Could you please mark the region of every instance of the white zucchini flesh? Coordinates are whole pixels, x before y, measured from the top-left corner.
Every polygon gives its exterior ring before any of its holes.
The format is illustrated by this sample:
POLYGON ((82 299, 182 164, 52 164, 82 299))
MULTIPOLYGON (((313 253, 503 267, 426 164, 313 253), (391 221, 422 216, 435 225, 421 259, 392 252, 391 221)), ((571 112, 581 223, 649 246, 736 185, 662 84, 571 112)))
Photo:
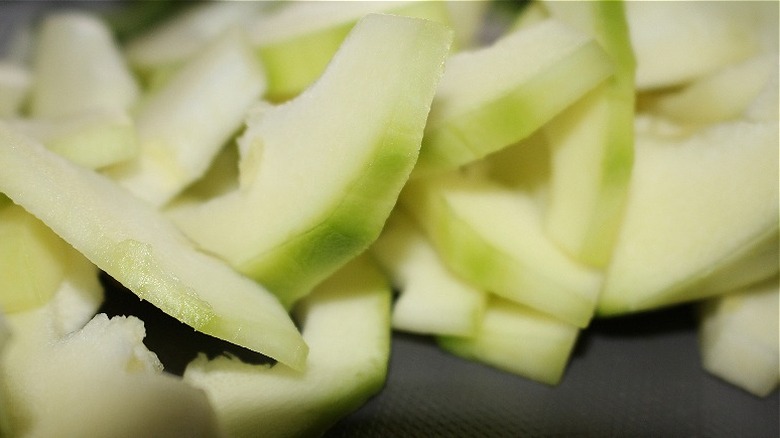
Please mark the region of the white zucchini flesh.
POLYGON ((0 124, 0 160, 6 166, 0 176, 0 191, 33 214, 99 267, 142 298, 146 299, 170 315, 198 330, 260 352, 297 368, 304 367, 307 348, 291 319, 277 299, 255 282, 237 273, 221 260, 197 251, 175 226, 156 209, 131 194, 106 177, 88 169, 78 166, 50 151, 40 144, 0 124))

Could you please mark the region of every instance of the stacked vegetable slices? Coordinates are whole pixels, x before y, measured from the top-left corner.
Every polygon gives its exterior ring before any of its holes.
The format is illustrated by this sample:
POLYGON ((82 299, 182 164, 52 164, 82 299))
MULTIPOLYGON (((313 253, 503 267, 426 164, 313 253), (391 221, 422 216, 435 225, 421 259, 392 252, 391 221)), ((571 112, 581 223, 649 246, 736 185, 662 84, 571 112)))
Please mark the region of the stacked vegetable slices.
POLYGON ((480 41, 477 26, 462 13, 485 13, 485 4, 451 2, 391 2, 271 5, 227 2, 201 5, 120 46, 105 23, 87 12, 56 14, 41 23, 31 64, 0 65, 0 193, 1 304, 10 339, 2 335, 1 430, 11 435, 63 430, 82 436, 133 424, 142 436, 190 427, 193 433, 234 436, 319 434, 383 387, 392 329, 435 336, 442 349, 552 386, 562 380, 578 335, 594 319, 702 301, 702 348, 706 370, 761 396, 773 391, 779 379, 777 313, 757 310, 778 307, 777 32, 776 3, 656 5, 612 2, 529 3, 493 41, 480 41), (179 379, 163 372, 156 356, 142 345, 143 325, 137 318, 94 316, 102 300, 99 269, 192 328, 264 354, 279 362, 273 366, 244 364, 238 357, 197 358, 179 379), (135 391, 114 411, 103 390, 81 394, 82 400, 107 409, 102 422, 78 422, 68 409, 49 410, 40 382, 83 378, 93 368, 95 377, 135 391), (729 35, 716 51, 685 23, 691 16, 703 17, 704 35, 729 35), (672 41, 656 37, 653 19, 680 34, 672 41), (59 357, 69 370, 56 376, 42 357, 59 357), (761 364, 760 377, 734 358, 737 353, 761 364), (665 68, 657 53, 673 56, 675 69, 665 68), (390 283, 400 295, 391 305, 390 283))

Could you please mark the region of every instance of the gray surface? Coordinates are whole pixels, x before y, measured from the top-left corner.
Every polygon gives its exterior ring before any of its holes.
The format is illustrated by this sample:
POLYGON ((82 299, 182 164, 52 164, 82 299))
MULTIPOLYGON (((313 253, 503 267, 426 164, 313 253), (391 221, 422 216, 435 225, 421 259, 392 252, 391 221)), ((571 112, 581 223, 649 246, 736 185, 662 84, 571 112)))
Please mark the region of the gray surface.
POLYGON ((402 335, 395 335, 388 385, 381 394, 335 427, 327 436, 407 436, 576 437, 780 437, 778 391, 764 399, 753 396, 703 372, 700 366, 694 319, 687 307, 619 320, 598 321, 583 335, 562 383, 553 388, 459 359, 442 352, 427 338, 402 335))

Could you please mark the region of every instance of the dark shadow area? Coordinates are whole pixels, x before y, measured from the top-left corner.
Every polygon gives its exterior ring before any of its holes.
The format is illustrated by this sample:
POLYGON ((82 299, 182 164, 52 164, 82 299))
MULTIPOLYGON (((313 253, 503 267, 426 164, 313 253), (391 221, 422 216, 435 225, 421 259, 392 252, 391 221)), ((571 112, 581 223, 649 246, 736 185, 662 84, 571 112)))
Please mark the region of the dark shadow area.
POLYGON ((253 351, 199 332, 171 317, 147 301, 142 300, 108 275, 101 273, 100 279, 104 286, 106 298, 99 311, 110 316, 135 316, 144 321, 146 332, 145 345, 158 356, 167 372, 178 375, 182 374, 187 364, 200 353, 204 353, 210 358, 227 354, 235 356, 247 363, 256 364, 275 363, 272 359, 253 351))
POLYGON ((401 331, 394 330, 393 333, 393 338, 394 340, 398 339, 403 340, 406 342, 411 343, 422 345, 427 345, 433 347, 438 347, 437 342, 434 336, 401 331))
POLYGON ((666 308, 642 312, 634 314, 600 318, 595 318, 586 329, 582 331, 572 353, 572 357, 579 357, 587 354, 588 347, 594 337, 605 338, 642 339, 641 338, 660 336, 668 334, 695 331, 697 326, 695 305, 691 304, 684 304, 666 308))
POLYGON ((692 330, 697 327, 695 308, 694 304, 687 304, 622 316, 594 319, 587 331, 593 333, 597 333, 601 336, 639 338, 692 330))
POLYGON ((600 318, 595 318, 587 328, 582 331, 571 356, 578 357, 587 354, 588 347, 593 337, 606 338, 640 339, 644 337, 654 337, 668 334, 695 331, 697 327, 697 322, 695 304, 684 304, 655 310, 620 316, 600 318))

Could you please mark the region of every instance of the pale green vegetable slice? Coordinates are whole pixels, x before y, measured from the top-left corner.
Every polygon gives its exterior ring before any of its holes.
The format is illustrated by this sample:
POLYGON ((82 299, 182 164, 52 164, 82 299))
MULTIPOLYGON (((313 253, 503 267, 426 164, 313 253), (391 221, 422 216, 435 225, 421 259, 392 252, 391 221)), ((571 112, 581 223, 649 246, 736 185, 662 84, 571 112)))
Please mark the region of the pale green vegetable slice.
POLYGON ((212 437, 218 434, 216 419, 204 393, 184 383, 180 378, 162 373, 162 366, 156 356, 142 344, 145 333, 143 323, 135 317, 115 317, 111 319, 100 313, 84 327, 66 336, 40 336, 47 323, 45 314, 17 314, 10 317, 14 336, 2 362, 3 399, 0 411, 7 412, 6 432, 13 436, 42 437, 59 436, 114 436, 121 431, 131 436, 175 436, 212 437), (85 419, 84 412, 89 412, 89 420, 85 419))
POLYGON ((462 172, 467 175, 485 178, 496 182, 513 190, 518 190, 527 194, 535 200, 543 211, 546 207, 549 188, 550 170, 550 150, 543 132, 538 131, 529 137, 518 143, 505 148, 463 168, 462 172))
POLYGON ((172 210, 172 216, 181 229, 204 249, 219 255, 239 270, 265 285, 288 307, 376 239, 415 163, 427 115, 451 40, 451 33, 441 24, 420 19, 389 15, 370 14, 357 24, 319 81, 292 101, 252 113, 241 139, 241 187, 193 208, 172 210))
POLYGON ((5 313, 15 312, 38 307, 48 302, 58 289, 65 273, 69 246, 43 223, 18 205, 11 205, 0 208, 0 309, 5 313))
POLYGON ((543 129, 551 149, 551 172, 548 207, 545 213, 545 228, 551 238, 575 258, 591 266, 604 267, 609 260, 620 225, 627 195, 633 161, 634 78, 635 64, 622 2, 545 2, 550 14, 594 37, 613 61, 615 68, 614 73, 607 80, 545 125, 543 129))
POLYGON ((403 206, 423 228, 440 255, 451 270, 478 288, 525 305, 579 327, 587 326, 593 315, 602 278, 601 273, 589 268, 565 255, 545 234, 542 227, 541 209, 530 195, 522 191, 505 188, 485 179, 463 177, 456 173, 435 178, 420 179, 407 185, 400 199, 403 206))
POLYGON ((594 39, 558 21, 550 19, 505 35, 489 47, 456 53, 450 57, 432 105, 415 174, 420 175, 454 168, 482 158, 490 153, 517 142, 528 136, 611 74, 614 68, 609 58, 594 39))
POLYGON ((138 109, 135 118, 140 151, 135 159, 107 169, 106 173, 137 196, 156 206, 163 206, 187 186, 205 173, 214 157, 241 126, 246 111, 259 97, 265 88, 265 80, 262 70, 242 33, 237 31, 225 34, 181 67, 162 87, 146 97, 138 109))
POLYGON ((38 397, 43 397, 45 393, 32 390, 27 387, 27 379, 20 376, 28 372, 29 364, 28 359, 34 357, 44 345, 51 345, 69 334, 82 328, 94 315, 103 301, 103 289, 98 277, 98 268, 75 250, 70 249, 64 276, 55 293, 45 304, 36 308, 17 312, 7 313, 4 317, 9 338, 4 352, 0 354, 0 434, 7 436, 19 435, 19 429, 25 429, 29 427, 31 411, 35 409, 27 403, 38 397))
POLYGON ((393 328, 397 330, 425 334, 466 336, 474 334, 481 319, 486 305, 486 293, 470 285, 447 268, 423 233, 402 209, 395 209, 385 225, 382 234, 370 247, 370 251, 384 271, 388 274, 400 294, 393 305, 392 322, 393 328))
POLYGON ((712 125, 692 133, 664 134, 652 130, 652 123, 644 124, 644 118, 638 121, 636 166, 624 220, 611 262, 607 268, 604 288, 600 297, 599 312, 606 315, 638 311, 705 297, 719 291, 706 286, 710 277, 767 250, 767 246, 778 243, 778 139, 777 122, 755 122, 739 120, 712 125))
POLYGON ((0 60, 0 117, 9 117, 18 115, 28 95, 32 80, 32 74, 29 69, 15 62, 0 60))
POLYGON ((776 122, 780 117, 780 108, 777 97, 780 93, 778 89, 780 78, 778 71, 780 68, 777 57, 775 57, 774 74, 770 74, 760 93, 748 107, 744 111, 743 116, 746 120, 764 122, 776 122))
POLYGON ((450 25, 454 33, 454 40, 453 45, 455 50, 465 50, 480 46, 482 44, 483 32, 487 25, 488 15, 493 2, 489 0, 461 1, 459 0, 445 0, 450 25))
POLYGON ((127 109, 134 105, 139 97, 139 87, 125 62, 109 28, 95 15, 80 10, 53 14, 45 19, 37 36, 33 68, 34 73, 29 106, 30 115, 37 117, 50 117, 75 114, 85 111, 104 109, 114 110, 127 109))
MULTIPOLYGON (((0 309, 0 374, 3 373, 5 357, 10 344, 11 332, 7 318, 4 313, 0 309)), ((3 436, 10 435, 11 425, 10 415, 2 410, 0 410, 0 432, 3 436)), ((4 389, 0 389, 0 406, 6 404, 8 398, 4 393, 4 389)))
POLYGON ((252 437, 256 436, 281 437, 320 436, 342 416, 356 409, 381 389, 385 381, 390 350, 390 310, 391 290, 385 278, 367 257, 358 257, 317 287, 314 292, 302 300, 296 312, 303 329, 303 335, 310 348, 307 370, 301 372, 279 365, 272 367, 242 363, 238 358, 224 356, 209 360, 203 354, 189 364, 184 375, 185 381, 206 391, 224 430, 232 437, 252 437))
POLYGON ((237 189, 239 185, 239 176, 238 163, 240 155, 236 143, 231 141, 215 157, 206 173, 199 179, 189 186, 169 203, 163 210, 169 212, 179 209, 185 209, 237 189))
POLYGON ((20 337, 37 342, 49 342, 66 336, 70 333, 80 329, 91 319, 95 316, 104 299, 104 290, 99 278, 99 269, 75 249, 69 247, 63 277, 51 299, 37 308, 11 312, 5 312, 8 324, 16 329, 22 327, 20 337))
POLYGON ((700 281, 697 288, 701 295, 717 295, 746 287, 776 275, 780 267, 780 234, 776 229, 774 234, 768 234, 752 245, 739 252, 725 265, 710 273, 700 281))
MULTIPOLYGON (((6 318, 6 317, 2 311, 0 311, 0 361, 1 359, 9 339, 11 335, 6 318)), ((2 429, 2 420, 0 417, 0 432, 2 429)))
POLYGON ((180 65, 196 54, 230 28, 243 28, 265 9, 269 8, 267 2, 227 2, 210 2, 192 5, 180 13, 131 39, 124 47, 123 53, 130 65, 135 69, 146 75, 161 69, 171 68, 180 65))
POLYGON ((549 18, 550 15, 542 1, 532 1, 526 3, 521 10, 513 20, 509 28, 509 31, 513 31, 536 24, 549 18))
POLYGON ((95 315, 104 299, 104 290, 99 278, 99 271, 97 267, 74 249, 70 248, 66 259, 65 270, 63 277, 51 299, 37 308, 10 312, 4 312, 10 326, 22 332, 17 336, 24 338, 23 342, 32 341, 39 343, 52 341, 66 336, 70 333, 80 329, 95 315))
POLYGON ((740 117, 745 110, 744 115, 750 119, 777 120, 778 37, 778 2, 743 2, 729 7, 738 8, 737 20, 752 16, 747 33, 751 40, 756 40, 757 53, 715 69, 678 89, 664 90, 646 94, 641 101, 643 108, 685 123, 712 123, 740 117), (749 113, 757 111, 768 111, 763 115, 749 113), (765 90, 767 86, 776 88, 773 90, 765 90), (761 96, 753 102, 759 92, 761 96))
POLYGON ((0 160, 5 166, 0 176, 0 190, 44 222, 66 241, 114 278, 167 313, 198 330, 260 352, 296 368, 304 367, 307 348, 294 324, 276 298, 256 283, 240 275, 220 260, 197 251, 172 223, 150 205, 132 195, 107 178, 88 169, 78 166, 48 150, 37 142, 17 134, 0 123, 0 160))
POLYGON ((51 118, 18 118, 5 120, 7 124, 14 129, 38 140, 51 150, 82 166, 97 169, 123 162, 132 158, 138 153, 135 124, 128 111, 104 109, 87 111, 76 114, 51 118))
MULTIPOLYGON (((99 277, 100 271, 97 266, 73 248, 69 248, 65 272, 59 288, 50 301, 40 308, 32 310, 46 315, 39 318, 45 318, 47 334, 51 339, 64 336, 81 328, 95 315, 104 300, 104 289, 99 277)), ((19 320, 15 316, 14 321, 19 320)), ((30 314, 28 310, 25 314, 30 314)))
POLYGON ((761 397, 769 395, 778 385, 780 378, 780 334, 778 313, 780 292, 778 288, 778 279, 776 277, 763 283, 704 301, 701 305, 701 319, 699 325, 700 348, 703 366, 705 370, 751 393, 761 397))
POLYGON ((672 119, 680 123, 706 124, 719 122, 740 117, 759 94, 771 75, 778 75, 778 59, 776 53, 755 56, 745 61, 727 66, 692 82, 683 88, 647 96, 641 100, 642 110, 672 119))
MULTIPOLYGON (((761 25, 778 19, 777 2, 663 2, 629 1, 625 4, 632 44, 637 60, 636 87, 641 90, 668 87, 682 84, 712 72, 727 65, 744 60, 758 53, 766 43, 766 37, 754 30, 761 25)), ((769 37, 777 41, 777 31, 769 37)))
POLYGON ((550 385, 557 385, 563 376, 580 331, 577 327, 511 301, 493 296, 489 302, 482 320, 476 333, 470 337, 437 337, 440 347, 454 354, 473 361, 479 362, 550 385))
POLYGON ((268 79, 268 89, 266 97, 274 101, 282 101, 292 98, 307 88, 321 76, 334 55, 357 22, 364 16, 371 13, 382 13, 427 19, 445 24, 449 22, 448 11, 445 2, 391 1, 351 1, 347 2, 290 2, 273 13, 261 15, 250 27, 252 42, 265 67, 268 79))

